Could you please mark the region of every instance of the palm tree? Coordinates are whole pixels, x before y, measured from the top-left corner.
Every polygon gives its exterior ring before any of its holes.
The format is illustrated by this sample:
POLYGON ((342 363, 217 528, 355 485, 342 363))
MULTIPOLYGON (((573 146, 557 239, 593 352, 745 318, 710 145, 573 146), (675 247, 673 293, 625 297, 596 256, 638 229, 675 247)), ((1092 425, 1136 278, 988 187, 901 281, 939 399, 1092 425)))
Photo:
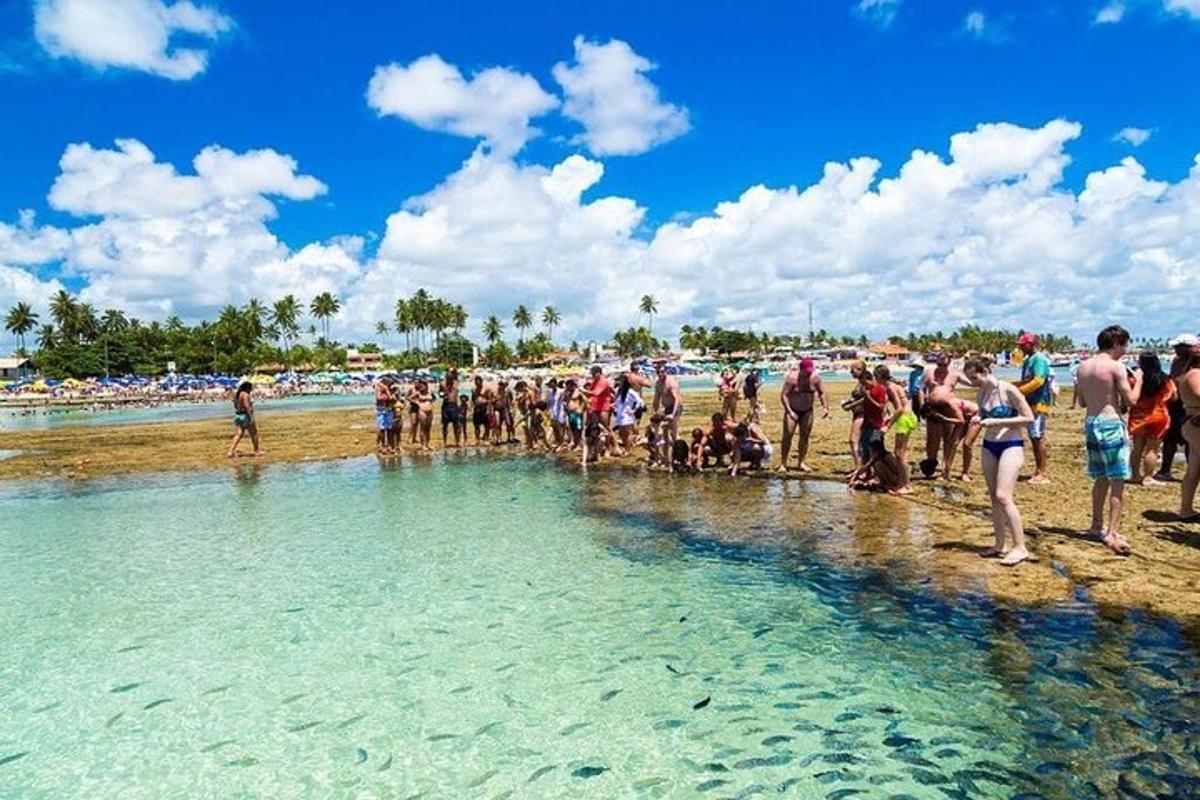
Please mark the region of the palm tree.
POLYGON ((485 321, 483 325, 483 332, 489 343, 493 343, 501 337, 503 330, 503 325, 495 315, 491 315, 485 321))
POLYGON ((28 303, 18 302, 8 313, 6 320, 6 329, 15 335, 19 342, 19 351, 23 353, 25 349, 25 335, 36 326, 39 316, 28 303))
POLYGON ((455 305, 452 310, 452 326, 459 335, 466 326, 469 314, 462 305, 455 305))
POLYGON ((513 322, 519 333, 519 341, 523 341, 523 331, 533 325, 532 317, 528 309, 523 305, 519 305, 515 310, 513 314, 513 322))
POLYGON ((542 324, 546 327, 549 338, 553 341, 553 332, 555 327, 561 323, 561 317, 558 311, 552 305, 546 305, 542 313, 542 324))
POLYGON ((310 305, 311 315, 322 322, 323 336, 327 342, 329 338, 329 320, 340 311, 340 300, 329 292, 325 292, 315 296, 310 305))
POLYGON ((386 322, 380 321, 376 323, 375 329, 377 334, 385 341, 387 336, 390 331, 390 328, 386 322))
POLYGON ((58 345, 57 333, 53 325, 48 324, 44 324, 39 328, 37 344, 43 350, 52 349, 58 345))
POLYGON ((640 312, 647 315, 649 319, 648 331, 652 333, 653 315, 658 312, 657 301, 652 295, 647 294, 642 297, 639 306, 640 312))
POLYGON ((77 302, 71 294, 65 290, 59 290, 50 301, 50 313, 59 332, 66 338, 74 338, 75 327, 77 320, 77 302))
POLYGON ((411 351, 412 315, 409 302, 403 298, 399 298, 396 302, 394 314, 394 320, 396 332, 405 336, 405 352, 411 351))

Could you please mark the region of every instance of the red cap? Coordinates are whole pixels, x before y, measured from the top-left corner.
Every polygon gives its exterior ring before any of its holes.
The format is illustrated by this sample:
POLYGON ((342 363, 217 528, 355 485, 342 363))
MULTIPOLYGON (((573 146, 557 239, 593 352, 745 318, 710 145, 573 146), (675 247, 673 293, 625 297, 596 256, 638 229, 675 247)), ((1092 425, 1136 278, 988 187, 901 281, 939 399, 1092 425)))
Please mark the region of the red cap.
POLYGON ((801 371, 805 373, 812 373, 814 369, 814 361, 810 358, 805 358, 801 359, 799 366, 801 371))
POLYGON ((1029 332, 1025 332, 1018 337, 1016 342, 1018 346, 1026 346, 1024 345, 1036 346, 1038 341, 1036 334, 1029 332))

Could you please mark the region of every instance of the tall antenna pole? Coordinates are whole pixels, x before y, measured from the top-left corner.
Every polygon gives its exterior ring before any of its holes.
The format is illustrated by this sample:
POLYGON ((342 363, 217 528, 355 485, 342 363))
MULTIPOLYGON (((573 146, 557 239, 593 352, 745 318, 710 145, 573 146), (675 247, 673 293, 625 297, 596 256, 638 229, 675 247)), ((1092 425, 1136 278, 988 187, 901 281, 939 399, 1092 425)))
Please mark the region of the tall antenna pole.
POLYGON ((808 302, 808 321, 809 341, 809 345, 812 346, 812 339, 814 331, 813 322, 813 304, 810 298, 808 302))

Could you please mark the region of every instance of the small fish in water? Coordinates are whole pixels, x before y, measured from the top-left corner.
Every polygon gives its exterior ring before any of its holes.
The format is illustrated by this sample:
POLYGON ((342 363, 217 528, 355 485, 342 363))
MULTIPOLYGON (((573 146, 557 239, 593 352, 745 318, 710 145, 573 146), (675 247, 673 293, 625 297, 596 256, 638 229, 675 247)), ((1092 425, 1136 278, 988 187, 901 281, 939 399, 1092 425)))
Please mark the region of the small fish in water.
POLYGON ((535 770, 528 779, 526 783, 531 783, 533 782, 557 768, 557 765, 547 765, 535 770))
POLYGON ((281 705, 287 705, 293 703, 307 696, 307 693, 302 693, 298 694, 292 695, 282 700, 281 705))
POLYGON ((591 725, 592 723, 588 721, 584 721, 582 722, 574 723, 562 729, 559 733, 560 736, 567 736, 583 728, 591 725))
POLYGON ((130 691, 142 685, 141 682, 135 682, 114 687, 110 691, 110 693, 122 693, 130 691))
POLYGON ((390 753, 387 759, 383 763, 377 770, 379 772, 383 772, 387 770, 392 766, 393 761, 393 757, 390 753))
POLYGON ((753 634, 753 638, 760 638, 766 634, 773 630, 773 626, 767 625, 755 630, 753 634))
POLYGON ((201 752, 213 752, 229 745, 237 743, 235 739, 227 739, 218 741, 201 748, 201 752))
POLYGON ((486 783, 498 774, 498 770, 490 770, 474 779, 468 784, 468 788, 476 788, 486 783))
POLYGON ((488 723, 482 726, 475 731, 475 736, 479 736, 488 733, 504 723, 501 721, 493 721, 495 722, 488 723))
POLYGON ((118 649, 116 652, 118 653, 122 653, 134 651, 145 648, 147 646, 142 644, 133 645, 118 649))
POLYGON ((874 709, 878 713, 888 715, 893 715, 899 713, 896 709, 890 706, 881 706, 874 709))
POLYGON ((610 770, 609 768, 601 766, 584 766, 575 770, 571 773, 573 777, 586 779, 598 776, 610 770))
POLYGON ((119 712, 108 719, 105 724, 105 728, 110 728, 118 721, 124 716, 124 712, 119 712))
POLYGON ((457 738, 457 734, 451 734, 447 733, 445 734, 435 734, 427 737, 427 741, 434 742, 442 741, 457 738))
POLYGON ((344 729, 365 718, 368 715, 365 713, 360 713, 342 721, 335 726, 338 730, 344 729))
POLYGON ((292 607, 284 609, 284 613, 288 613, 288 614, 301 612, 305 610, 303 606, 295 606, 297 607, 292 607))
POLYGON ((368 753, 365 748, 359 747, 356 751, 356 763, 361 764, 368 760, 368 753))
POLYGON ((163 698, 151 702, 143 706, 143 710, 149 710, 175 701, 170 698, 163 698))
POLYGON ((510 662, 508 663, 494 669, 497 673, 506 671, 511 669, 517 666, 517 662, 510 662))
POLYGON ((300 732, 312 729, 320 725, 322 721, 318 720, 316 721, 312 721, 285 728, 289 732, 300 732))
POLYGON ((606 692, 600 696, 600 700, 605 702, 612 699, 621 693, 622 689, 615 689, 606 692))
POLYGON ((692 706, 693 710, 699 710, 704 708, 708 706, 711 702, 711 696, 706 696, 703 700, 699 701, 692 706))
POLYGON ((223 685, 206 690, 201 694, 208 695, 222 693, 230 689, 232 685, 223 685))
POLYGON ((683 674, 669 663, 666 663, 666 669, 674 674, 679 675, 683 674))
POLYGON ((679 619, 679 623, 683 623, 687 621, 688 617, 685 615, 686 616, 681 616, 679 619))
POLYGON ((770 746, 790 741, 794 738, 786 735, 776 735, 765 738, 761 743, 764 746, 770 746))
POLYGON ((244 757, 227 762, 227 766, 234 767, 246 767, 253 766, 259 763, 257 759, 249 756, 244 756, 244 757))
POLYGON ((700 792, 705 792, 731 782, 727 780, 717 778, 702 782, 696 786, 696 790, 700 792))
POLYGON ((28 751, 24 751, 0 758, 0 766, 2 766, 16 761, 28 755, 28 751))
POLYGON ((32 713, 42 713, 53 709, 58 707, 62 705, 62 701, 56 701, 56 702, 33 709, 32 713))
POLYGON ((839 800, 856 795, 863 794, 862 790, 849 788, 834 791, 827 795, 826 796, 826 800, 839 800))

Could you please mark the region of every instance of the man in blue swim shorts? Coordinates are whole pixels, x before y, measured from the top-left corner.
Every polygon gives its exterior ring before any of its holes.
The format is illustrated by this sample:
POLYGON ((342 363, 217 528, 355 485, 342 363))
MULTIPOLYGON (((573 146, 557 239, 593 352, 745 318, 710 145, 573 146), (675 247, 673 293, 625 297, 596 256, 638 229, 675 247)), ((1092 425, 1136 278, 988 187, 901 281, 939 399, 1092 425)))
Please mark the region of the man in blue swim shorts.
POLYGON ((1128 347, 1130 335, 1124 328, 1115 325, 1104 329, 1097 337, 1098 354, 1079 365, 1076 380, 1076 395, 1086 408, 1085 431, 1089 477, 1093 479, 1091 533, 1099 537, 1117 555, 1130 555, 1129 542, 1118 533, 1123 500, 1124 482, 1131 477, 1129 438, 1122 413, 1136 403, 1140 395, 1142 379, 1140 372, 1133 372, 1132 379, 1121 361, 1128 347), (1108 524, 1104 524, 1106 500, 1108 508, 1108 524))

